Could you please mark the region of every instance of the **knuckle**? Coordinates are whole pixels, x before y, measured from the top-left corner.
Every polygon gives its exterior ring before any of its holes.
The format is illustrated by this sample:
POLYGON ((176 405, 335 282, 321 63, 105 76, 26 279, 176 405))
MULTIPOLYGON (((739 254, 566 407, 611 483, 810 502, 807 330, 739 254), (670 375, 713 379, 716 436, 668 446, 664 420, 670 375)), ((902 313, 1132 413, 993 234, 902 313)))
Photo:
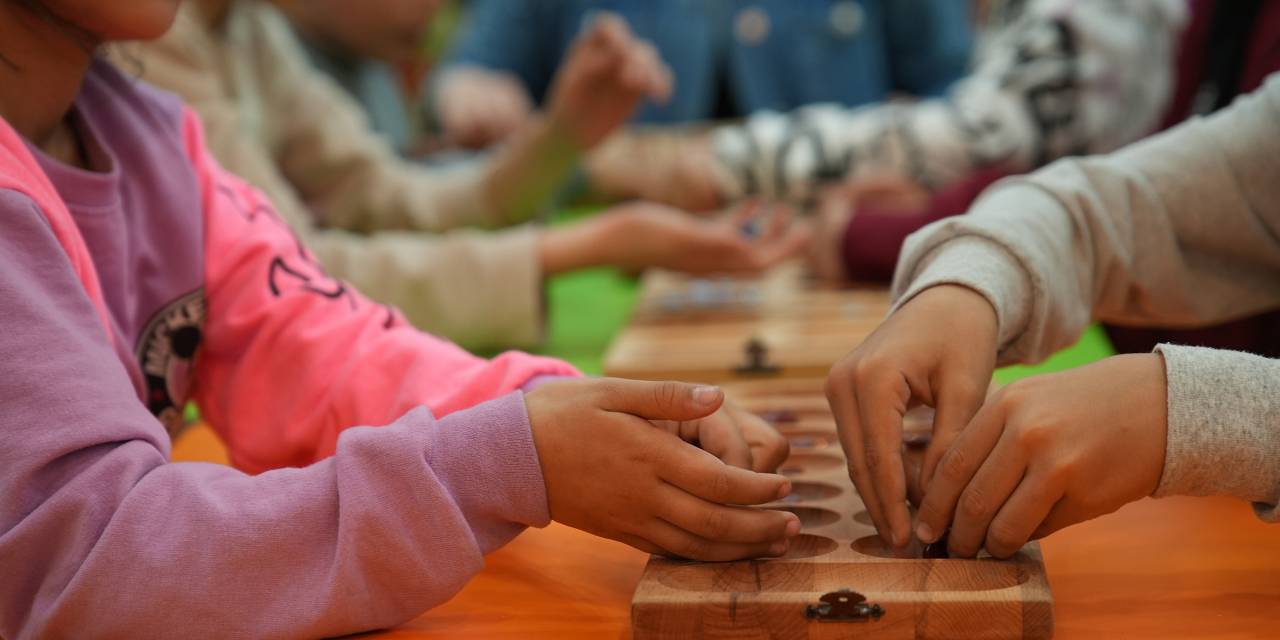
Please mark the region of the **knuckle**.
POLYGON ((720 503, 728 503, 732 488, 729 477, 724 472, 719 472, 712 475, 709 491, 711 500, 720 503))
POLYGON ((691 536, 684 536, 673 551, 683 557, 693 559, 702 559, 707 557, 711 547, 707 541, 691 536))
POLYGON ((1007 522, 998 521, 992 523, 987 535, 986 548, 993 555, 999 557, 1007 557, 1021 547, 1022 541, 1019 533, 1014 526, 1007 522))
POLYGON ((1027 406, 1034 392, 1034 379, 1023 379, 1011 383, 998 392, 997 399, 999 406, 1005 410, 1007 415, 1014 414, 1027 406))
POLYGON ((981 490, 974 487, 970 487, 964 491, 960 499, 959 508, 961 514, 969 518, 980 518, 986 515, 988 508, 988 500, 981 490))
POLYGON ((656 385, 653 390, 655 405, 659 407, 672 407, 676 405, 678 394, 678 384, 673 382, 663 382, 656 385))
POLYGON ((1024 451, 1033 451, 1038 450, 1045 446, 1051 437, 1053 429, 1049 424, 1041 421, 1034 422, 1021 422, 1016 425, 1014 436, 1016 444, 1024 451))
POLYGON ((949 382, 949 392, 952 397, 959 400, 964 401, 979 399, 986 393, 987 385, 976 381, 968 377, 958 377, 949 382))
POLYGON ((878 450, 873 447, 870 443, 864 443, 863 459, 864 465, 868 471, 874 473, 881 468, 882 462, 881 456, 878 450))
POLYGON ((724 513, 718 510, 711 510, 703 517, 703 530, 706 537, 714 539, 720 539, 724 538, 730 529, 728 521, 724 513))
POLYGON ((847 381, 847 377, 844 370, 844 360, 832 366, 824 383, 824 392, 829 402, 834 401, 848 386, 847 381))
POLYGON ((939 464, 937 473, 946 481, 954 483, 963 482, 967 477, 967 471, 968 461, 966 455, 961 448, 953 448, 943 456, 939 464))

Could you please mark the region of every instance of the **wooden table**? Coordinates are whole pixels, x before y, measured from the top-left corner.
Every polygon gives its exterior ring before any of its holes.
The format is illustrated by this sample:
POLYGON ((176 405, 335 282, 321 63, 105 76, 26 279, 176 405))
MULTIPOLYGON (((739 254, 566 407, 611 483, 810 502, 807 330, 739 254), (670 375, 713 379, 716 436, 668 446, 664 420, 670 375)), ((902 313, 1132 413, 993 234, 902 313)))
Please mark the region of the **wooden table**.
MULTIPOLYGON (((1042 543, 1056 605, 1056 638, 1274 638, 1279 632, 1275 613, 1280 605, 1280 528, 1257 521, 1247 505, 1231 499, 1170 498, 1132 503, 1114 514, 1057 533, 1042 543)), ((455 599, 402 627, 373 636, 381 638, 629 638, 629 603, 646 557, 627 547, 555 524, 543 530, 531 530, 489 557, 488 566, 455 599)))
POLYGON ((814 281, 806 275, 804 265, 796 262, 782 264, 759 277, 748 279, 701 279, 657 270, 645 274, 631 319, 615 338, 604 355, 604 374, 627 378, 716 382, 773 377, 799 378, 825 377, 830 367, 880 324, 890 308, 889 293, 883 286, 850 285, 837 286, 814 281), (743 369, 754 358, 748 344, 759 349, 757 357, 767 370, 743 369), (705 306, 696 302, 703 298, 713 301, 705 306))

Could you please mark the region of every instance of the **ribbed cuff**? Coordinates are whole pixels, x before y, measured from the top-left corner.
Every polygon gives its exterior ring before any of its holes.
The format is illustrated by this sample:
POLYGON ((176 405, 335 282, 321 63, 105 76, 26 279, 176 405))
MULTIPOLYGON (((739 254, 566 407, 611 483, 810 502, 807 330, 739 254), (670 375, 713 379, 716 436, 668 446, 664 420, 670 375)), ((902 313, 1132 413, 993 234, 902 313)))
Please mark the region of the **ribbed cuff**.
POLYGON ((1168 430, 1164 471, 1154 495, 1229 495, 1253 502, 1258 515, 1266 521, 1280 522, 1280 511, 1276 506, 1280 499, 1280 362, 1241 352, 1163 344, 1155 349, 1164 356, 1168 385, 1168 430))
POLYGON ((912 266, 899 264, 899 275, 894 287, 895 299, 891 313, 926 289, 949 284, 967 287, 984 296, 997 311, 999 345, 1001 349, 1012 343, 1023 333, 1030 319, 1032 288, 1024 269, 1013 256, 994 242, 977 236, 962 236, 942 243, 912 266), (903 269, 910 268, 910 274, 903 269))

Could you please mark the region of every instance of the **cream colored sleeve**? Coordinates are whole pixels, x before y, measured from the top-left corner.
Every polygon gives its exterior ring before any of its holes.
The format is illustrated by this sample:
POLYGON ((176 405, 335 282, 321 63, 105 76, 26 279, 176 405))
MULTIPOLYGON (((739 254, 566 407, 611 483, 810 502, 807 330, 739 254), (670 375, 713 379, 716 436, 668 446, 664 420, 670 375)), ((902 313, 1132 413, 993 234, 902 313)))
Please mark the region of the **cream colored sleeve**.
POLYGON ((360 106, 324 74, 312 68, 284 17, 266 3, 255 3, 244 15, 262 58, 255 60, 266 117, 271 126, 272 151, 277 166, 324 226, 363 232, 390 229, 441 231, 467 226, 501 227, 509 220, 494 209, 486 184, 487 162, 471 162, 451 168, 428 168, 402 160, 381 136, 372 130, 360 106))
POLYGON ((201 115, 208 144, 220 163, 266 193, 282 217, 302 237, 329 273, 348 281, 371 298, 400 308, 415 326, 473 349, 532 346, 540 340, 543 331, 542 274, 538 259, 536 227, 525 227, 489 234, 463 230, 438 235, 404 232, 357 233, 319 227, 291 182, 280 171, 263 141, 250 133, 251 128, 223 72, 222 45, 210 35, 189 3, 183 7, 172 31, 159 41, 113 49, 113 59, 125 69, 138 71, 143 79, 178 94, 201 115))

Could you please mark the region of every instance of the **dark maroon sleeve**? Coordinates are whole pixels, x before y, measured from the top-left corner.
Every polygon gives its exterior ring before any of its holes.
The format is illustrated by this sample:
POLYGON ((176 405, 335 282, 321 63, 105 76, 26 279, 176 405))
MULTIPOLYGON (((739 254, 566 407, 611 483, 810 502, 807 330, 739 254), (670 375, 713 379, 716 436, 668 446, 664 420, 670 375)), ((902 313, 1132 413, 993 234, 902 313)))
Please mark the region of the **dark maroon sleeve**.
POLYGON ((978 172, 935 193, 924 208, 908 210, 869 206, 858 207, 845 230, 842 251, 847 276, 856 280, 889 281, 892 277, 903 241, 913 232, 934 221, 963 213, 984 189, 1001 178, 1012 174, 1008 171, 991 169, 978 172))

